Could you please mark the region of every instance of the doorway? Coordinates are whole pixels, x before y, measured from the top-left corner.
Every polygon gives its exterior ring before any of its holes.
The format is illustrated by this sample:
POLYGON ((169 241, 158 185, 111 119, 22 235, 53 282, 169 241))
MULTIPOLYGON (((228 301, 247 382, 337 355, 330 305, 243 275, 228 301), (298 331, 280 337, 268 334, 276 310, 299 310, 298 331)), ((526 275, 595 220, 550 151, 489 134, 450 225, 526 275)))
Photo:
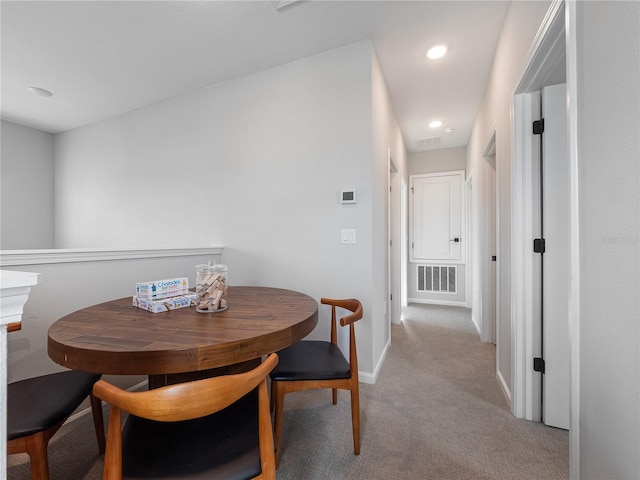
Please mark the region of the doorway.
POLYGON ((388 165, 389 169, 388 184, 388 286, 389 296, 385 304, 385 313, 389 330, 389 339, 390 337, 390 323, 400 323, 401 319, 401 309, 402 305, 401 296, 403 279, 400 267, 402 263, 400 246, 402 242, 401 233, 401 213, 400 209, 401 201, 401 194, 400 181, 398 169, 388 149, 388 165))
POLYGON ((492 133, 483 153, 484 161, 483 167, 484 189, 483 207, 481 210, 483 218, 482 225, 483 251, 481 265, 483 276, 481 284, 482 290, 482 296, 481 301, 482 305, 481 316, 482 320, 481 341, 496 344, 496 336, 498 316, 498 272, 497 265, 498 229, 497 180, 496 127, 494 127, 492 133))
POLYGON ((542 421, 547 425, 565 429, 569 428, 570 345, 569 340, 569 315, 568 306, 570 275, 569 253, 570 197, 569 163, 567 153, 566 84, 544 87, 540 93, 541 107, 541 120, 537 131, 540 138, 540 155, 537 169, 540 195, 539 212, 539 245, 540 279, 538 296, 541 300, 539 324, 541 360, 539 364, 541 381, 542 421))
POLYGON ((540 335, 536 322, 537 315, 533 306, 542 307, 536 297, 534 275, 538 253, 534 252, 533 240, 537 238, 535 228, 536 186, 534 180, 534 158, 540 154, 538 140, 531 134, 533 121, 541 119, 535 110, 541 104, 532 100, 533 94, 546 86, 567 82, 567 92, 562 105, 567 111, 568 127, 563 135, 568 147, 566 162, 569 169, 569 185, 564 187, 568 190, 569 206, 569 252, 566 260, 570 272, 566 280, 569 290, 568 303, 571 332, 566 348, 570 350, 570 388, 571 394, 569 416, 572 478, 579 478, 579 365, 576 361, 579 357, 579 296, 578 230, 577 161, 575 149, 576 132, 574 99, 576 87, 575 79, 576 67, 575 58, 567 58, 569 52, 575 54, 575 31, 565 28, 565 17, 568 25, 575 20, 575 3, 554 2, 538 32, 512 97, 513 139, 512 186, 512 242, 511 297, 512 309, 512 411, 515 416, 538 421, 542 419, 539 372, 534 371, 534 358, 539 357, 541 352, 540 335))

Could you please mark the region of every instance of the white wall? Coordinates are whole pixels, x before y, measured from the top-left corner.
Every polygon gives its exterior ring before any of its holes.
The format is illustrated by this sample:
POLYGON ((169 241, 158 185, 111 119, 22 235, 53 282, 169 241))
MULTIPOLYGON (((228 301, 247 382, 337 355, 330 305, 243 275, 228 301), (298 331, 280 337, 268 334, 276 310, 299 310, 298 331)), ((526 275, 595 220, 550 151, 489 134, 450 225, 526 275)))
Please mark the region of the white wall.
MULTIPOLYGON (((372 307, 374 318, 380 320, 375 322, 372 334, 372 359, 374 368, 373 375, 377 376, 385 352, 390 342, 389 303, 390 294, 388 284, 389 257, 388 253, 389 237, 388 229, 389 221, 388 209, 389 195, 389 153, 401 178, 407 178, 407 154, 402 136, 376 55, 372 52, 372 123, 373 129, 372 144, 373 150, 372 173, 373 203, 371 212, 372 222, 372 256, 370 260, 373 267, 373 290, 372 307), (387 311, 385 311, 385 302, 387 302, 387 311)), ((396 303, 401 300, 396 298, 396 303)))
MULTIPOLYGON (((380 265, 373 266, 382 253, 386 224, 377 217, 386 211, 386 191, 381 185, 386 175, 386 152, 382 170, 378 144, 374 155, 372 121, 389 116, 372 90, 372 75, 379 91, 380 74, 373 74, 371 42, 361 42, 156 104, 99 123, 56 135, 54 140, 56 164, 56 243, 66 247, 178 247, 218 244, 225 246, 225 261, 230 267, 230 284, 264 285, 295 289, 315 297, 361 298, 366 316, 358 325, 360 371, 372 372, 381 340, 372 340, 384 323, 381 309, 384 286, 380 265), (339 192, 347 186, 358 190, 358 204, 340 205, 339 192), (340 245, 340 229, 353 227, 358 232, 356 245, 340 245)), ((328 338, 328 324, 323 324, 311 335, 328 338)))
MULTIPOLYGON (((39 273, 38 284, 32 288, 22 316, 22 329, 8 336, 8 376, 10 382, 63 370, 63 368, 49 359, 47 352, 47 333, 50 326, 58 319, 79 309, 114 299, 132 296, 135 292, 135 284, 139 282, 184 276, 188 277, 191 285, 195 285, 195 265, 214 260, 219 263, 223 260, 220 247, 191 251, 167 252, 141 251, 138 258, 131 258, 131 252, 105 252, 56 250, 28 252, 24 255, 15 251, 16 256, 29 259, 26 263, 12 261, 13 253, 3 251, 2 262, 3 268, 9 263, 12 270, 39 273), (107 261, 98 259, 105 254, 118 259, 107 261), (41 259, 31 262, 30 257, 41 259)), ((136 376, 111 379, 126 389, 146 379, 136 376)))
POLYGON ((0 176, 1 181, 0 192, 0 249, 25 249, 54 248, 53 211, 54 160, 53 153, 53 138, 51 134, 2 120, 0 124, 1 149, 0 176))
POLYGON ((577 2, 577 64, 578 154, 580 245, 580 402, 579 423, 580 479, 640 479, 640 207, 640 187, 640 4, 636 2, 577 2))
MULTIPOLYGON (((529 48, 550 4, 547 0, 535 2, 513 2, 507 15, 496 51, 493 65, 481 105, 476 117, 467 149, 467 175, 473 175, 473 202, 478 208, 477 212, 490 207, 484 204, 487 196, 483 188, 487 175, 493 174, 483 155, 493 129, 496 128, 496 155, 499 237, 498 267, 500 280, 498 287, 500 291, 499 317, 497 321, 497 371, 508 396, 511 389, 511 291, 510 284, 511 260, 510 242, 511 230, 511 198, 510 185, 511 181, 510 158, 511 145, 510 124, 511 119, 510 104, 512 94, 529 48)), ((474 250, 481 253, 487 249, 482 240, 478 215, 474 215, 475 228, 473 237, 478 243, 474 250)))
POLYGON ((453 147, 434 150, 429 150, 418 152, 411 152, 408 156, 408 175, 418 174, 435 173, 449 171, 465 170, 466 166, 466 147, 453 147))

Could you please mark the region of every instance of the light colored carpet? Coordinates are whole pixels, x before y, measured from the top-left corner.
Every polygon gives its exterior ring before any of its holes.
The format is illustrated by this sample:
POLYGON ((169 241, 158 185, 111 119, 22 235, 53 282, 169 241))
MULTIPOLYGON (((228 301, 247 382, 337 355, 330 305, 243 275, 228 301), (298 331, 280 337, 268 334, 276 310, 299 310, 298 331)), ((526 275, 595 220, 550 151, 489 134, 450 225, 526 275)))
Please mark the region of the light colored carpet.
MULTIPOLYGON (((568 432, 513 418, 495 376, 495 345, 481 343, 471 322, 468 308, 411 305, 406 311, 404 324, 392 326, 392 342, 376 385, 361 384, 361 455, 353 456, 349 394, 341 391, 337 406, 332 406, 330 390, 319 390, 290 394, 286 396, 281 463, 277 473, 280 480, 330 479, 368 480, 433 479, 469 480, 498 479, 510 480, 543 479, 568 479, 568 432)), ((96 480, 101 478, 102 459, 98 454, 90 416, 84 416, 71 431, 51 443, 49 453, 52 480, 96 480)), ((9 480, 29 479, 28 465, 19 459, 10 462, 9 480)))

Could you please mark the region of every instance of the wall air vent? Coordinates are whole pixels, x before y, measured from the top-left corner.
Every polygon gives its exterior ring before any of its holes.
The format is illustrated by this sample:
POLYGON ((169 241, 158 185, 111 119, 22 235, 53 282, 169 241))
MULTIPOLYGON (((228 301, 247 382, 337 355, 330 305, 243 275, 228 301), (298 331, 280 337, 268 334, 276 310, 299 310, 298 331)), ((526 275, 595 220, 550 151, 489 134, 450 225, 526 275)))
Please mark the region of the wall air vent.
POLYGON ((418 141, 417 143, 420 148, 430 147, 437 146, 441 144, 441 138, 442 137, 439 136, 435 137, 430 137, 419 140, 418 141))
POLYGON ((417 291, 423 292, 442 293, 457 293, 457 266, 443 265, 417 265, 417 291))

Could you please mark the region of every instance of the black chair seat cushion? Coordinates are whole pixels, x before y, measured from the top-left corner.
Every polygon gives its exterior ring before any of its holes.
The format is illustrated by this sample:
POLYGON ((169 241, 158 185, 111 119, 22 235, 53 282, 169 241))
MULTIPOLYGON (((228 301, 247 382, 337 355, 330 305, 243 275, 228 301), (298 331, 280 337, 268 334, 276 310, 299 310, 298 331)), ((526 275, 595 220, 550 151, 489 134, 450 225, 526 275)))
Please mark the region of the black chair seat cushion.
POLYGON ((91 392, 95 382, 100 379, 101 375, 75 371, 65 371, 61 372, 23 380, 9 384, 7 392, 7 439, 11 440, 23 437, 46 430, 69 417, 73 412, 91 392))
POLYGON ((351 377, 349 364, 339 348, 331 342, 321 341, 300 341, 278 352, 279 362, 270 375, 271 379, 277 381, 292 381, 334 379, 347 379, 351 377))
POLYGON ((129 415, 122 432, 123 444, 123 452, 122 467, 123 479, 218 479, 241 480, 253 478, 261 473, 258 428, 258 398, 256 389, 225 409, 212 415, 192 420, 177 422, 160 422, 129 415))

